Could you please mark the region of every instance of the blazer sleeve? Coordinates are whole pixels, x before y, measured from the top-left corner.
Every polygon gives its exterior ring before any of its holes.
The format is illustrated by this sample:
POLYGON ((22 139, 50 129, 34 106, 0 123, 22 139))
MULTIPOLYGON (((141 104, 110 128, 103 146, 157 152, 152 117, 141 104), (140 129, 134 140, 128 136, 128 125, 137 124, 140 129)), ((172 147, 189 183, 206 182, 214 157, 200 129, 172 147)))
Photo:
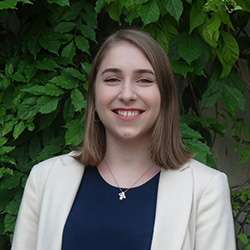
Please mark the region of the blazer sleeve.
POLYGON ((229 186, 227 177, 224 173, 220 173, 213 177, 203 192, 198 205, 197 218, 196 229, 195 250, 236 250, 235 237, 234 225, 231 204, 231 198, 229 186))
POLYGON ((37 187, 37 183, 36 172, 34 168, 33 168, 26 182, 24 191, 17 218, 15 228, 12 244, 11 250, 36 250, 37 240, 38 225, 39 215, 39 199, 37 187))

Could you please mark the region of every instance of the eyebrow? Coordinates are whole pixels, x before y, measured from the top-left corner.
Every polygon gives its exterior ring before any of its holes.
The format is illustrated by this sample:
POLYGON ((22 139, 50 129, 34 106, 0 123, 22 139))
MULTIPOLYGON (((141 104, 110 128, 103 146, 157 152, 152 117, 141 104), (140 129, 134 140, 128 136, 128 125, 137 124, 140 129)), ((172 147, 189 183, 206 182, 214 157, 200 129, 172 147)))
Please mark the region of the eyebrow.
MULTIPOLYGON (((104 74, 108 72, 117 73, 122 73, 122 70, 118 68, 108 68, 104 70, 103 70, 101 74, 103 75, 104 74)), ((138 73, 140 74, 144 73, 148 73, 154 75, 155 75, 153 71, 149 69, 137 69, 133 71, 138 74, 138 73)))

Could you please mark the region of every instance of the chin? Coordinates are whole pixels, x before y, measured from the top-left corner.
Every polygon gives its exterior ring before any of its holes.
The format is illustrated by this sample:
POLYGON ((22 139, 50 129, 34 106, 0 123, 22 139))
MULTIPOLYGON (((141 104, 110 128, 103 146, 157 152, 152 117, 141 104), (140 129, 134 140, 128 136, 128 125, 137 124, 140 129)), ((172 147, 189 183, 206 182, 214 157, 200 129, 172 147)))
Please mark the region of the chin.
POLYGON ((123 140, 132 141, 136 140, 137 144, 139 140, 145 140, 148 135, 134 132, 130 131, 123 131, 125 132, 120 132, 118 136, 118 138, 123 140))

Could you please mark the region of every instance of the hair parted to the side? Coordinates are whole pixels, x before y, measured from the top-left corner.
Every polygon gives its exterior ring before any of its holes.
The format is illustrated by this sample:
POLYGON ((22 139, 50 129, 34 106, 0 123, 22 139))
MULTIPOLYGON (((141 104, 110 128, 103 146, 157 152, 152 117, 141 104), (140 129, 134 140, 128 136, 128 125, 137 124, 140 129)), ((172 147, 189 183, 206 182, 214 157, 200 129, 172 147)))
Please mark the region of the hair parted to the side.
POLYGON ((98 166, 103 159, 106 151, 106 144, 105 129, 95 110, 95 82, 99 67, 108 50, 121 41, 126 41, 140 49, 146 57, 154 69, 161 96, 161 103, 160 112, 152 132, 152 141, 150 150, 152 159, 157 165, 167 169, 177 169, 191 158, 192 154, 185 149, 181 139, 179 124, 179 108, 177 90, 173 75, 167 55, 157 42, 147 33, 134 29, 124 29, 116 32, 108 37, 104 42, 98 51, 93 61, 91 70, 89 76, 89 86, 87 102, 87 107, 85 115, 85 136, 80 154, 75 158, 85 165, 89 165, 98 166))

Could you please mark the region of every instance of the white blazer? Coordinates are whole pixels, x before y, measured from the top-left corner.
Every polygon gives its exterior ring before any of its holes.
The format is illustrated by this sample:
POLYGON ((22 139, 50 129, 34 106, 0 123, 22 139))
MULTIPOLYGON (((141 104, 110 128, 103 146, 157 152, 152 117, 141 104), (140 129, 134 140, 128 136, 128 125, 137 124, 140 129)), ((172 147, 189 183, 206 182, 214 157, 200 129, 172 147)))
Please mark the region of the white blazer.
MULTIPOLYGON (((226 174, 211 168, 192 159, 177 170, 161 170, 158 191, 155 220, 151 250, 235 250, 235 235, 230 196, 230 191, 226 174)), ((84 171, 84 166, 74 159, 70 153, 46 160, 33 167, 26 184, 16 224, 11 250, 61 250, 63 229, 72 205, 84 171)))

